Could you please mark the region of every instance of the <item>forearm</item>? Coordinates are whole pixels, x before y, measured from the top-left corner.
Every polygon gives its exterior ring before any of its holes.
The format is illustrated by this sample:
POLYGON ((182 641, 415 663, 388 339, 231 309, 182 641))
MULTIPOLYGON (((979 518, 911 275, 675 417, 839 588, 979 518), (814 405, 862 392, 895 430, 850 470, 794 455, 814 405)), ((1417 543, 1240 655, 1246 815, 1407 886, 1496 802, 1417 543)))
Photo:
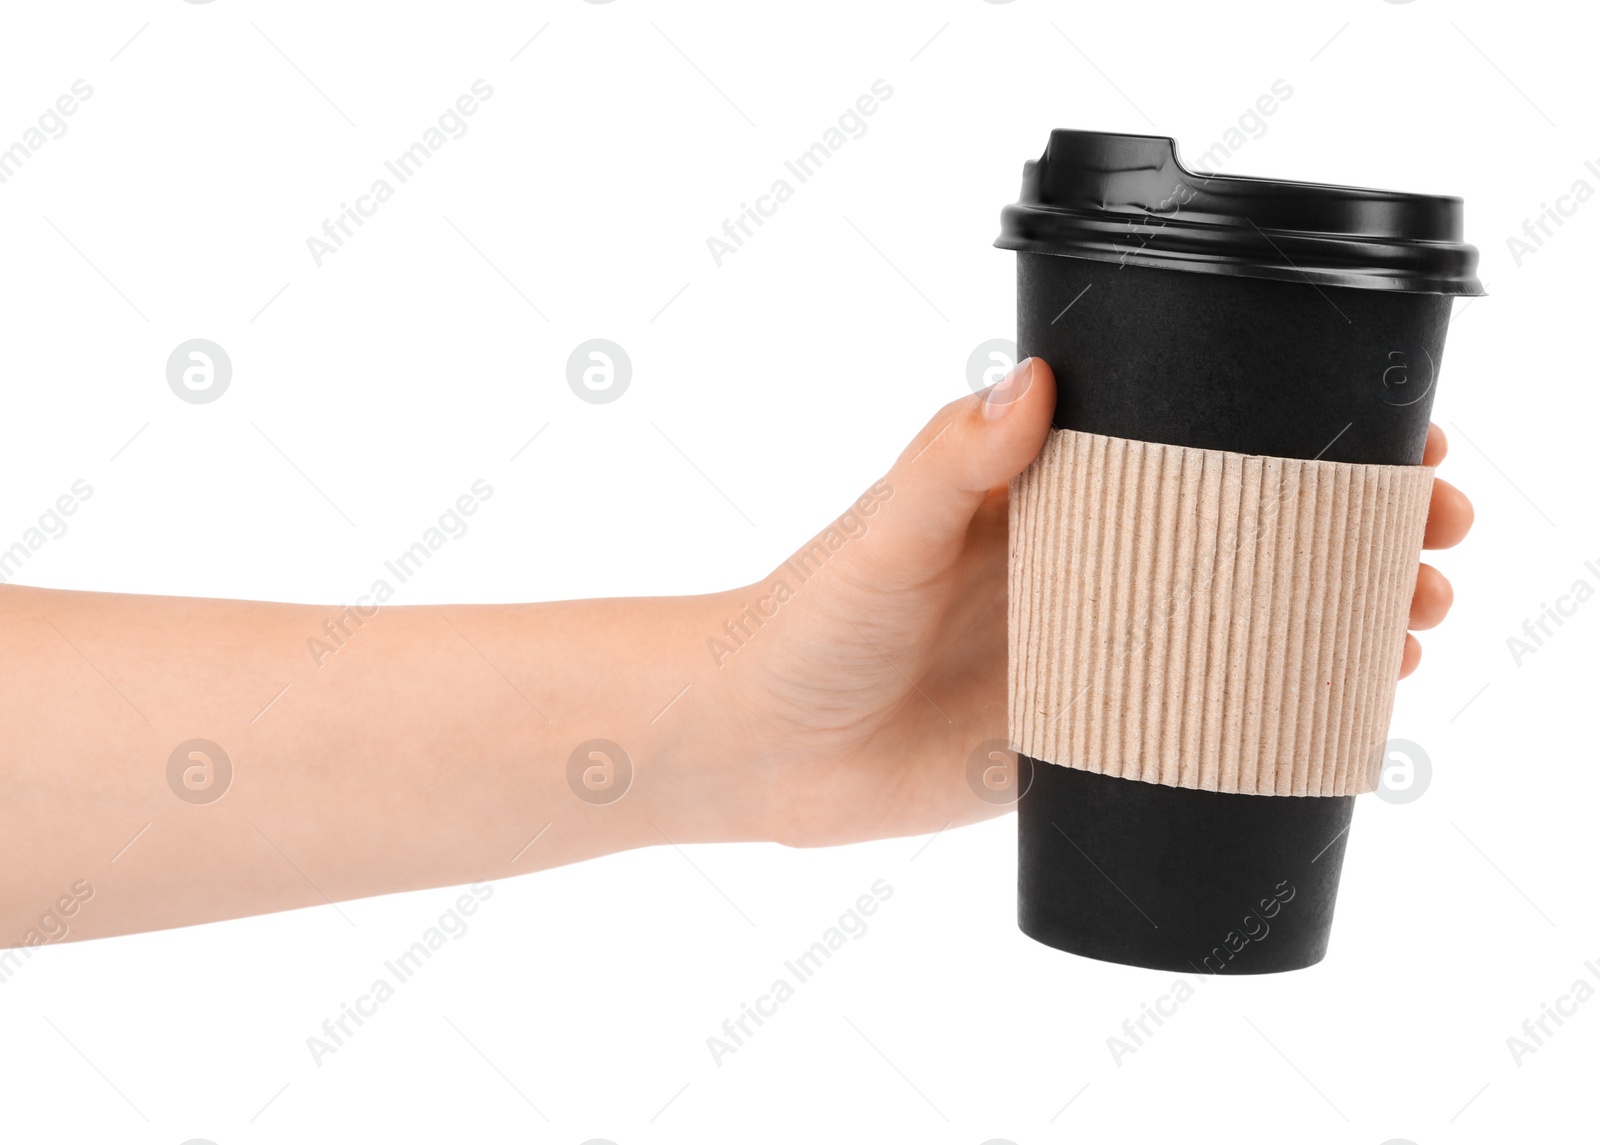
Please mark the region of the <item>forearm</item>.
MULTIPOLYGON (((761 799, 739 788, 737 757, 707 758, 704 743, 737 743, 721 675, 706 654, 706 635, 720 624, 717 596, 526 605, 382 607, 366 618, 330 607, 64 592, 6 587, 0 598, 0 946, 20 944, 77 884, 94 891, 63 920, 72 939, 168 927, 392 892, 497 878, 654 843, 763 836, 761 799), (569 758, 580 743, 603 738, 623 747, 634 774, 625 796, 605 803, 627 779, 619 758, 610 789, 569 785, 569 758), (218 744, 232 766, 183 753, 169 778, 173 750, 196 738, 218 744)), ((592 782, 605 780, 605 755, 586 759, 592 782)))

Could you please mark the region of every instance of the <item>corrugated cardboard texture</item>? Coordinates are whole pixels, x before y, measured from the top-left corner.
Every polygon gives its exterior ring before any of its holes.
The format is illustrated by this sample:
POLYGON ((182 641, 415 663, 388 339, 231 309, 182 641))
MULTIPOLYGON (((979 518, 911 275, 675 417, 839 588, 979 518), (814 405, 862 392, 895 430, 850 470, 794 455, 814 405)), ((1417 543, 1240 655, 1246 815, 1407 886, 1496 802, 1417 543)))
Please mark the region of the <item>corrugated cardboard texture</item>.
POLYGON ((1433 478, 1432 468, 1303 461, 1149 443, 1054 429, 1039 457, 1010 487, 1010 733, 1014 747, 1035 759, 1109 775, 1204 790, 1271 795, 1339 796, 1374 790, 1378 783, 1433 478))

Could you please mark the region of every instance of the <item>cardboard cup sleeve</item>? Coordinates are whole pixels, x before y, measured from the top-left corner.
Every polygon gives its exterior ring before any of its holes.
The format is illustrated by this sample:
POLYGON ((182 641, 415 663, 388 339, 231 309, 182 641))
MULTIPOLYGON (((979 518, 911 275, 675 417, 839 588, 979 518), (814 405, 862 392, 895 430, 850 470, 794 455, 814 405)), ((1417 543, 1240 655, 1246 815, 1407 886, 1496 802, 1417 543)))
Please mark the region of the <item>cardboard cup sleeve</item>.
POLYGON ((1043 764, 1192 790, 1259 795, 1346 796, 1374 790, 1378 784, 1433 480, 1432 468, 1263 457, 1054 429, 1036 462, 1012 482, 1010 515, 1009 720, 1013 747, 1043 764))

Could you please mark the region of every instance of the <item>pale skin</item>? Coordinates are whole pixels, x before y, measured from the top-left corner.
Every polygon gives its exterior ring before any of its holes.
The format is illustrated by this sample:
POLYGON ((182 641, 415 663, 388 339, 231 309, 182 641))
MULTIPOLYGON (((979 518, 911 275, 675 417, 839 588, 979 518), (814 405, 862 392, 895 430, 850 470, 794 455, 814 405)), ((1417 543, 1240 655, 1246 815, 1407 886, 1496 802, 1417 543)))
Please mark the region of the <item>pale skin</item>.
MULTIPOLYGON (((527 604, 383 607, 318 667, 306 649, 338 608, 242 601, 134 596, 0 586, 0 947, 18 945, 80 887, 61 940, 102 937, 505 877, 653 844, 763 840, 804 847, 934 832, 1004 812, 969 789, 965 765, 977 744, 1006 737, 1007 481, 1030 463, 1048 434, 1056 386, 1047 366, 1028 361, 995 388, 939 410, 866 499, 865 530, 847 542, 732 654, 715 655, 708 643, 784 576, 714 595, 527 604), (635 772, 625 795, 608 805, 583 802, 568 785, 568 756, 593 738, 621 744, 635 772), (168 784, 168 755, 195 737, 222 745, 233 765, 232 783, 213 803, 185 803, 168 784)), ((1473 521, 1470 502, 1450 484, 1435 481, 1424 546, 1433 550, 1459 544, 1473 521)), ((1449 581, 1422 563, 1409 616, 1413 631, 1438 625, 1452 604, 1449 581)), ((1447 451, 1443 432, 1431 428, 1424 463, 1437 466, 1447 451)), ((1417 668, 1422 647, 1407 634, 1401 676, 1417 668)))

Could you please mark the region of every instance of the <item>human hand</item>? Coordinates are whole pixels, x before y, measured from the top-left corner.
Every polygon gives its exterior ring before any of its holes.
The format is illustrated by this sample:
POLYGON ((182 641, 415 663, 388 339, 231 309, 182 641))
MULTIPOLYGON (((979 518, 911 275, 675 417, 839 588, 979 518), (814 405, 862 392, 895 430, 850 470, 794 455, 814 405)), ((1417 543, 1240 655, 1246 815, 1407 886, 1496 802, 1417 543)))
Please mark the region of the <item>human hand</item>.
POLYGON ((1031 463, 1049 433, 1056 395, 1053 374, 1043 361, 1027 360, 993 388, 946 405, 920 432, 869 496, 877 502, 856 533, 782 606, 781 622, 770 625, 739 652, 738 675, 750 709, 761 713, 750 728, 766 771, 773 837, 794 845, 825 845, 862 839, 931 832, 988 817, 1006 809, 980 800, 965 780, 968 757, 980 744, 1007 736, 1007 643, 1008 481, 1031 463))
MULTIPOLYGON (((746 730, 761 763, 772 838, 794 845, 820 845, 930 832, 990 817, 1009 809, 978 798, 966 779, 969 756, 981 743, 1007 738, 1007 483, 1034 459, 1049 433, 1055 401, 1054 375, 1044 362, 1030 358, 992 389, 948 404, 922 429, 880 484, 861 501, 849 537, 801 584, 792 560, 765 584, 783 581, 793 596, 781 605, 782 617, 739 650, 737 678, 751 722, 746 730)), ((1450 484, 1435 480, 1424 542, 1426 548, 1448 548, 1463 539, 1472 521, 1471 503, 1450 484)), ((1441 622, 1453 601, 1449 583, 1435 567, 1420 565, 1409 624, 1419 631, 1441 622)), ((1423 463, 1436 466, 1447 451, 1444 434, 1432 426, 1423 463)), ((1401 676, 1414 671, 1422 653, 1415 635, 1406 634, 1401 676)))

